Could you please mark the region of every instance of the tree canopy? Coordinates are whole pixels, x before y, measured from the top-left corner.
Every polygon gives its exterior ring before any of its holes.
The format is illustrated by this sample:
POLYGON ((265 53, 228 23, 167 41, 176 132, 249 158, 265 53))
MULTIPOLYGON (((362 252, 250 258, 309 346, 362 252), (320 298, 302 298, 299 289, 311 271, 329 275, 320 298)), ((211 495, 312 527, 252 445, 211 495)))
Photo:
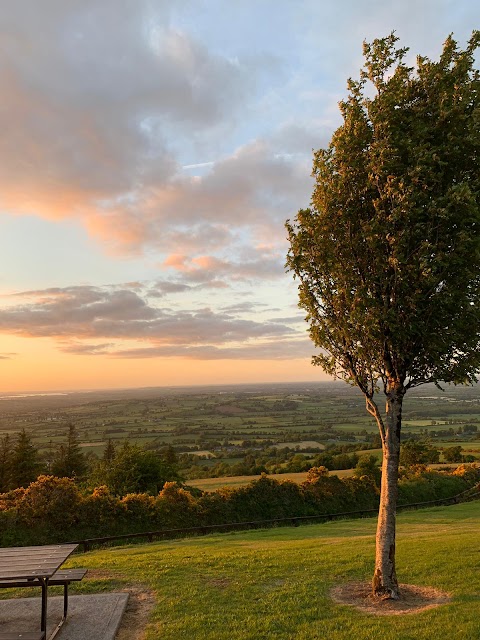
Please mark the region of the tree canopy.
POLYGON ((394 377, 410 387, 427 382, 473 380, 479 364, 480 230, 479 201, 480 178, 479 159, 480 136, 479 75, 472 67, 480 33, 475 31, 465 51, 459 50, 452 37, 448 37, 438 63, 419 56, 415 70, 404 62, 407 50, 394 48, 398 39, 394 34, 364 45, 365 65, 358 81, 348 80, 349 98, 339 104, 344 123, 334 134, 328 148, 315 152, 313 174, 316 181, 311 208, 300 211, 294 224, 288 224, 291 247, 287 264, 300 280, 300 306, 306 309, 312 341, 325 352, 315 357, 315 364, 358 385, 365 392, 372 394, 375 381, 394 377))
POLYGON ((147 451, 134 444, 126 442, 120 447, 110 459, 105 459, 99 462, 91 476, 91 482, 94 486, 105 485, 116 495, 122 496, 131 493, 138 493, 145 492, 155 495, 160 491, 166 482, 179 480, 179 476, 175 465, 164 461, 155 451, 147 451))

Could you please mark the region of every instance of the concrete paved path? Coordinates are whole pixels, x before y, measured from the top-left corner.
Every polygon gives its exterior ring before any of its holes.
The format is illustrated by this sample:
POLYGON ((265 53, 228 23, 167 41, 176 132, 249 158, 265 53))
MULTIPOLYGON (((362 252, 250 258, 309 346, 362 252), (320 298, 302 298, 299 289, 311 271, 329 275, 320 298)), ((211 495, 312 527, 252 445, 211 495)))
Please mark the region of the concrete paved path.
MULTIPOLYGON (((129 597, 128 593, 107 593, 87 595, 69 595, 69 610, 67 620, 54 640, 114 640, 117 631, 129 597)), ((40 623, 41 603, 40 598, 19 598, 4 600, 0 600, 0 628, 1 632, 16 631, 36 631, 40 629, 40 623)), ((48 598, 48 622, 47 637, 61 619, 63 610, 63 596, 53 596, 48 598)))

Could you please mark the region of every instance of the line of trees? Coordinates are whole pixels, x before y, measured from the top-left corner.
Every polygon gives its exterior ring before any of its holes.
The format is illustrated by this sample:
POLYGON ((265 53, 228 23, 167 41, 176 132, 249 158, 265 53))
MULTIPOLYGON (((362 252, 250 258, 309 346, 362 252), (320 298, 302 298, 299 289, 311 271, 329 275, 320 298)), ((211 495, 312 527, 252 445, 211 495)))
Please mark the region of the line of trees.
MULTIPOLYGON (((171 445, 153 449, 149 447, 142 448, 127 441, 117 447, 109 439, 101 459, 94 456, 87 457, 81 450, 77 430, 73 424, 69 424, 65 442, 54 448, 51 442, 46 452, 41 453, 33 446, 31 435, 23 429, 14 439, 7 435, 0 439, 0 493, 27 486, 42 474, 72 478, 82 487, 89 489, 104 485, 116 496, 142 492, 156 495, 167 481, 191 480, 199 478, 258 475, 262 473, 275 474, 306 472, 313 467, 324 467, 328 470, 361 469, 377 466, 377 471, 369 473, 372 478, 380 474, 378 467, 379 463, 375 457, 359 456, 357 450, 361 445, 349 445, 329 446, 325 451, 310 455, 288 449, 272 448, 262 453, 251 451, 246 453, 242 461, 231 464, 221 461, 211 466, 203 466, 195 455, 187 454, 177 455, 171 445)), ((446 463, 474 462, 478 459, 472 455, 463 455, 461 446, 438 449, 427 439, 411 439, 402 444, 401 463, 404 467, 439 463, 441 452, 446 463)))
POLYGON ((340 447, 333 447, 324 452, 318 453, 303 453, 289 449, 280 449, 272 447, 262 452, 252 451, 247 452, 242 459, 234 463, 219 461, 210 466, 201 463, 197 456, 190 454, 182 454, 179 459, 181 474, 187 480, 202 478, 256 475, 263 473, 278 474, 304 472, 313 467, 325 466, 329 470, 353 469, 358 462, 359 456, 355 452, 366 445, 344 445, 340 447), (345 447, 347 451, 340 451, 345 447))
POLYGON ((407 467, 418 465, 436 464, 440 462, 440 456, 442 453, 445 463, 458 463, 462 462, 467 463, 475 462, 477 459, 474 455, 468 454, 464 454, 461 445, 446 447, 441 450, 437 448, 428 440, 422 440, 408 439, 401 447, 400 464, 407 467))
POLYGON ((8 433, 0 439, 0 491, 4 492, 19 487, 27 486, 41 474, 46 472, 59 477, 81 478, 85 476, 88 467, 86 459, 80 448, 77 431, 73 424, 69 424, 65 443, 54 449, 51 443, 45 455, 41 456, 32 441, 31 435, 22 429, 14 440, 8 433))
POLYGON ((112 440, 108 440, 102 459, 88 460, 81 449, 76 428, 73 424, 69 424, 65 442, 54 449, 51 443, 45 454, 41 455, 32 442, 31 436, 23 429, 14 440, 8 434, 0 439, 0 494, 22 487, 27 487, 42 474, 52 475, 58 478, 69 478, 77 482, 81 487, 92 489, 99 486, 107 486, 114 495, 122 496, 131 493, 145 492, 156 495, 166 482, 179 480, 176 457, 172 447, 167 447, 160 451, 148 451, 126 441, 121 447, 115 447, 112 440))

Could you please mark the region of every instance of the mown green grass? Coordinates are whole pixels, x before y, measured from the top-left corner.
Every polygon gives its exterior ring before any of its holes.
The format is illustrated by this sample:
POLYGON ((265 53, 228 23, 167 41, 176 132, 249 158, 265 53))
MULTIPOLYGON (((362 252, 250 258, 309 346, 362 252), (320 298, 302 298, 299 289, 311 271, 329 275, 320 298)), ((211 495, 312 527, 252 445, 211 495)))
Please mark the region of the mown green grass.
POLYGON ((197 640, 351 640, 430 640, 434 638, 478 640, 480 633, 480 547, 479 543, 480 509, 478 502, 456 506, 403 513, 398 516, 397 563, 400 582, 439 588, 452 594, 451 602, 438 608, 416 614, 378 617, 333 602, 329 596, 332 586, 359 580, 369 580, 373 570, 375 519, 342 521, 318 525, 213 535, 205 537, 102 550, 74 556, 69 565, 102 571, 81 584, 77 591, 88 593, 141 585, 156 594, 156 602, 147 631, 146 640, 177 640, 183 638, 197 640))

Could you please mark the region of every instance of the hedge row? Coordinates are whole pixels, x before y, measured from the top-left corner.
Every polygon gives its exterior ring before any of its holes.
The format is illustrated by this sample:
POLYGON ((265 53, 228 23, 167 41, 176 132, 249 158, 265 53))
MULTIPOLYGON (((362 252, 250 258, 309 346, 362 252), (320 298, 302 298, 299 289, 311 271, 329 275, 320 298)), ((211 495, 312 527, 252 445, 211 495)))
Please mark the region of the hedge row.
MULTIPOLYGON (((257 520, 274 519, 373 509, 378 508, 378 489, 370 477, 340 479, 336 476, 330 476, 325 468, 312 468, 303 484, 277 480, 265 475, 244 487, 234 489, 225 488, 205 493, 168 481, 156 497, 145 494, 131 494, 121 498, 113 496, 106 487, 99 487, 89 494, 83 495, 72 479, 42 476, 26 488, 0 494, 0 546, 14 546, 49 543, 154 530, 192 527, 257 520)), ((450 474, 422 469, 399 481, 399 504, 408 504, 451 497, 472 486, 480 480, 480 467, 466 464, 450 474)))

